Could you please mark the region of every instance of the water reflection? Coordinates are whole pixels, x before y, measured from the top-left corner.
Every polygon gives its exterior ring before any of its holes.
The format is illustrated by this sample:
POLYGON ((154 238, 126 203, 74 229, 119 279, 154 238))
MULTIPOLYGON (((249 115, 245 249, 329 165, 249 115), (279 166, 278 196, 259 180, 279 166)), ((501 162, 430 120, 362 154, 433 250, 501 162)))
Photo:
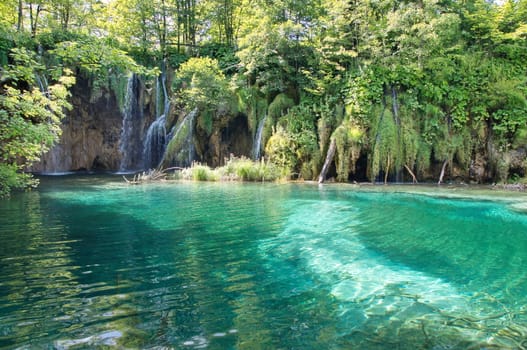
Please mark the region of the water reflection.
POLYGON ((349 191, 340 187, 323 187, 267 185, 199 184, 158 185, 129 187, 120 183, 82 180, 82 187, 75 186, 75 181, 56 182, 38 192, 20 195, 0 204, 0 261, 0 348, 103 348, 258 349, 281 348, 303 349, 470 348, 521 348, 527 337, 525 266, 527 260, 526 217, 507 210, 508 203, 428 198, 418 195, 349 191))
POLYGON ((45 333, 49 315, 59 316, 68 314, 68 305, 63 305, 60 301, 76 295, 80 292, 75 272, 79 267, 72 263, 72 241, 68 239, 66 228, 44 214, 41 205, 40 193, 34 192, 8 200, 2 209, 4 217, 10 219, 8 223, 2 223, 2 232, 3 248, 0 252, 1 296, 5 302, 1 302, 0 325, 8 325, 0 333, 5 334, 1 343, 12 344, 22 341, 31 341, 40 333, 45 333))

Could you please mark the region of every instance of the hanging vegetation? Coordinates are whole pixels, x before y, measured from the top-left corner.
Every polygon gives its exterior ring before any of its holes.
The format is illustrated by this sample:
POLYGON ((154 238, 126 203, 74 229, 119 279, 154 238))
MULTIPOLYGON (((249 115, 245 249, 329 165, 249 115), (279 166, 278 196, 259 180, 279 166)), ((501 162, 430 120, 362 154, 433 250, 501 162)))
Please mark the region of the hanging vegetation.
MULTIPOLYGON (((53 101, 53 92, 42 85, 71 87, 71 83, 59 79, 71 76, 62 67, 69 67, 75 76, 91 76, 92 99, 111 93, 122 108, 128 72, 146 76, 143 94, 145 105, 155 99, 151 93, 156 77, 162 76, 166 85, 157 99, 174 102, 165 117, 168 130, 182 122, 177 117, 198 110, 192 128, 185 127, 167 146, 167 159, 190 161, 181 152, 191 130, 201 161, 211 160, 202 154, 215 151, 215 158, 225 157, 226 149, 271 160, 286 173, 306 179, 333 177, 338 181, 368 178, 372 181, 444 181, 458 179, 476 181, 508 181, 527 172, 518 155, 526 148, 527 102, 527 0, 471 1, 368 2, 340 0, 316 1, 216 1, 110 0, 106 1, 76 0, 74 6, 65 6, 63 1, 5 1, 0 7, 0 112, 4 121, 1 133, 9 135, 17 132, 19 118, 40 132, 27 134, 23 140, 18 136, 2 136, 1 165, 4 179, 26 178, 20 171, 39 156, 26 157, 25 152, 37 144, 44 153, 56 141, 58 122, 47 130, 37 121, 51 111, 60 119, 67 104, 67 92, 53 101), (33 99, 36 107, 48 102, 41 95, 63 107, 34 110, 21 101, 33 99), (26 52, 31 62, 23 68, 11 52, 26 52), (18 139, 17 151, 6 151, 18 139)), ((8 193, 10 186, 3 184, 2 193, 8 193)))

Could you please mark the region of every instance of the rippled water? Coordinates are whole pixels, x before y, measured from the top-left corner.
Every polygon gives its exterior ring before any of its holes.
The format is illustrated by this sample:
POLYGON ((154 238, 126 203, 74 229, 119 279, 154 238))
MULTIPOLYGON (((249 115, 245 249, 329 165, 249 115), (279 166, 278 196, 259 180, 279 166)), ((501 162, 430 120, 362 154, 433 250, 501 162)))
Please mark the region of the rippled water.
POLYGON ((519 349, 527 347, 527 215, 517 208, 525 208, 526 196, 518 195, 497 198, 453 189, 435 190, 396 187, 361 189, 350 186, 318 186, 312 185, 185 183, 126 186, 119 179, 87 177, 67 177, 44 180, 40 190, 0 202, 0 345, 1 349, 30 348, 81 349, 87 348, 212 349, 452 349, 482 348, 519 349))

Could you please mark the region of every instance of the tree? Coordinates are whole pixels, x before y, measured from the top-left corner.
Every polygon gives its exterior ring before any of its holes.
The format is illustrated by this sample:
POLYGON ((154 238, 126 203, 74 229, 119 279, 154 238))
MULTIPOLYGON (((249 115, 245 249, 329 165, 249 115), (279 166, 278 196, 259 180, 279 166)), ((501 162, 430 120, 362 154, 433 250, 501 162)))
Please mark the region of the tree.
POLYGON ((0 100, 0 195, 5 196, 14 188, 24 188, 35 184, 29 175, 20 173, 23 169, 39 159, 41 154, 47 151, 58 139, 61 132, 60 125, 61 120, 64 116, 64 110, 71 107, 67 100, 69 96, 68 88, 74 83, 74 79, 68 70, 63 70, 61 66, 51 67, 46 67, 40 62, 35 54, 24 49, 12 49, 13 64, 3 71, 0 77, 0 89, 2 93, 0 100), (43 82, 49 80, 49 85, 43 82))
POLYGON ((210 20, 210 24, 207 32, 211 37, 214 42, 225 45, 228 47, 235 47, 243 17, 246 11, 248 4, 244 4, 244 0, 210 0, 205 2, 200 2, 200 12, 203 13, 203 18, 206 18, 210 20))
POLYGON ((221 113, 230 112, 231 107, 234 96, 229 88, 228 82, 220 69, 216 60, 207 57, 203 58, 192 58, 181 65, 177 72, 177 81, 179 98, 188 110, 196 109, 201 113, 197 123, 209 134, 211 133, 214 116, 217 112, 221 113))

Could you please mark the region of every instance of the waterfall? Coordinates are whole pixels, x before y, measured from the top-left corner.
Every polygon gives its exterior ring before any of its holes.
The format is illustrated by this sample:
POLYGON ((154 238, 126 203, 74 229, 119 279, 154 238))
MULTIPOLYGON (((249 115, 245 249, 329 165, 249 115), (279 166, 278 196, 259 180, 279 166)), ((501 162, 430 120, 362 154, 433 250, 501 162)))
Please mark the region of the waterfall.
POLYGON ((150 126, 147 131, 143 146, 143 152, 144 166, 148 169, 157 168, 161 162, 168 144, 172 137, 171 133, 167 135, 166 126, 166 116, 168 115, 170 108, 170 100, 166 84, 166 70, 164 65, 161 73, 156 82, 156 119, 150 126), (160 105, 164 106, 162 112, 161 110, 160 105))
POLYGON ((167 85, 166 80, 167 82, 166 70, 166 66, 164 63, 163 66, 162 72, 160 77, 163 94, 164 103, 163 104, 164 109, 163 114, 164 116, 168 115, 170 108, 170 100, 168 92, 167 85))
POLYGON ((41 75, 37 73, 35 75, 35 80, 37 83, 42 94, 43 94, 48 98, 49 98, 48 83, 47 79, 45 75, 41 75))
MULTIPOLYGON (((39 87, 40 92, 46 96, 48 99, 50 96, 48 88, 49 86, 47 78, 45 74, 41 74, 37 72, 35 74, 35 80, 39 87)), ((38 55, 37 57, 39 61, 42 61, 42 57, 44 53, 43 45, 39 44, 37 49, 38 55)))
POLYGON ((165 65, 163 64, 161 73, 156 80, 156 96, 155 100, 156 104, 156 119, 164 115, 168 115, 170 108, 171 101, 170 100, 168 91, 167 86, 167 78, 165 65))
POLYGON ((133 73, 128 79, 124 105, 123 110, 123 121, 121 133, 119 149, 122 155, 119 171, 123 172, 139 170, 144 168, 142 147, 139 150, 138 144, 142 146, 141 124, 143 120, 143 114, 138 96, 138 92, 140 83, 138 77, 133 73))
POLYGON ((253 149, 252 153, 255 160, 259 159, 261 155, 261 145, 263 133, 264 128, 267 116, 267 114, 266 113, 258 125, 257 131, 255 135, 255 138, 253 144, 253 149))
POLYGON ((159 164, 162 159, 166 146, 167 134, 165 125, 166 119, 164 114, 159 117, 152 123, 148 129, 144 143, 143 152, 143 156, 145 168, 149 169, 153 168, 157 168, 159 164))

